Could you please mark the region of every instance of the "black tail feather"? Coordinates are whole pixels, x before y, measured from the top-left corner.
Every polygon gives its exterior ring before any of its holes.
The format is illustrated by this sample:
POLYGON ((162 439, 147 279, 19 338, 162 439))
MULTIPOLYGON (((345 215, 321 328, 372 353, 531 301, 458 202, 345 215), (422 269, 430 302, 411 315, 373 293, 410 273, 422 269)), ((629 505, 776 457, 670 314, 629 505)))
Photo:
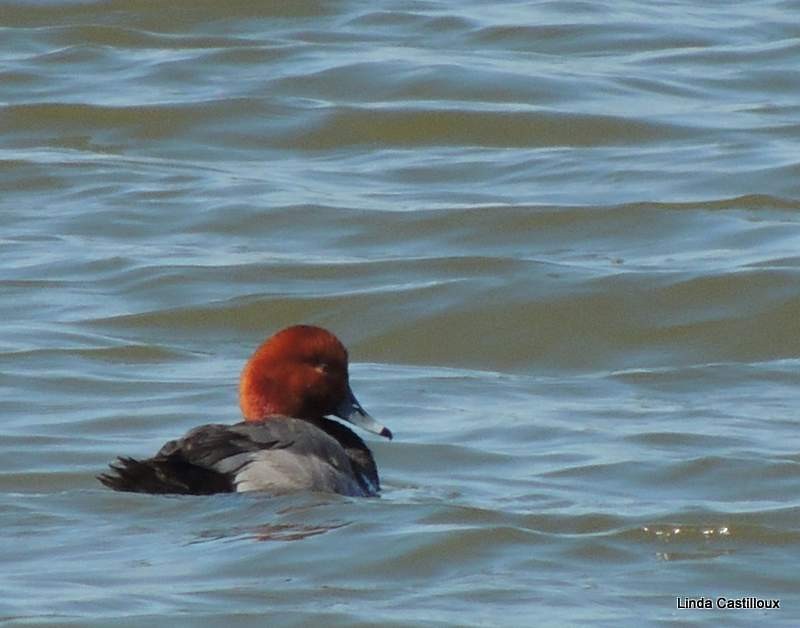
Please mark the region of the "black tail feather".
POLYGON ((179 458, 173 457, 161 458, 157 457, 139 461, 129 457, 120 457, 110 465, 110 472, 99 475, 97 479, 106 486, 117 491, 163 494, 192 494, 196 495, 232 492, 235 488, 230 479, 218 472, 191 464, 179 458))

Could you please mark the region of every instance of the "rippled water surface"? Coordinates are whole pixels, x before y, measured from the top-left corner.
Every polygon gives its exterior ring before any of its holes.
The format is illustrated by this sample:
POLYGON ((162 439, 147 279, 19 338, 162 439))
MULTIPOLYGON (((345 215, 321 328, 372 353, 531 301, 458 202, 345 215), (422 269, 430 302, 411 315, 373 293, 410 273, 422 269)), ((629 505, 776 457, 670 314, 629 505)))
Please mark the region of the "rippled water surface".
POLYGON ((324 626, 799 625, 800 596, 800 6, 795 2, 267 2, 17 1, 0 2, 0 560, 0 617, 6 624, 97 626, 324 626), (392 443, 369 438, 383 477, 383 497, 373 500, 322 495, 170 497, 113 493, 94 479, 117 454, 144 456, 196 424, 239 420, 235 389, 240 368, 257 342, 296 321, 324 325, 351 348, 353 386, 366 407, 396 433, 392 443), (685 610, 675 599, 704 597, 781 599, 781 610, 685 610))

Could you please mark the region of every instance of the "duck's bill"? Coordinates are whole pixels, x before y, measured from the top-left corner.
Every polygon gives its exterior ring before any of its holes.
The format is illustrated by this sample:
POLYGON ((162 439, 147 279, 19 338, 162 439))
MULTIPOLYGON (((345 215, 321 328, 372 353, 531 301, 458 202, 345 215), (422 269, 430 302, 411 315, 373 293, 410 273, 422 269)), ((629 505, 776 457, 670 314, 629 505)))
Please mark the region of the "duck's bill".
POLYGON ((356 398, 352 391, 348 385, 347 397, 336 409, 333 414, 338 417, 368 431, 392 440, 392 433, 389 429, 378 422, 370 415, 366 412, 356 398))

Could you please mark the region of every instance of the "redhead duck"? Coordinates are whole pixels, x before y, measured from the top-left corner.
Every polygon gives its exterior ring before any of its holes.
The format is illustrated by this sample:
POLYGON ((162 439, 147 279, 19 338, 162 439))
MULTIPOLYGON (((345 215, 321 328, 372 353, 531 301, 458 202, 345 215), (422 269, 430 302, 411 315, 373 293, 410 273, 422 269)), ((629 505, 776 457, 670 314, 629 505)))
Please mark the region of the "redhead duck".
POLYGON ((249 359, 241 374, 239 396, 244 421, 234 425, 210 424, 194 428, 181 438, 167 442, 154 457, 142 460, 122 456, 111 466, 111 471, 97 477, 105 485, 118 491, 170 494, 209 494, 223 492, 265 491, 275 494, 303 490, 330 492, 353 496, 376 496, 380 488, 377 468, 371 452, 359 436, 339 422, 326 418, 332 415, 387 438, 393 438, 390 430, 376 422, 359 404, 349 385, 347 349, 332 333, 316 326, 296 325, 282 330, 266 340, 249 359))

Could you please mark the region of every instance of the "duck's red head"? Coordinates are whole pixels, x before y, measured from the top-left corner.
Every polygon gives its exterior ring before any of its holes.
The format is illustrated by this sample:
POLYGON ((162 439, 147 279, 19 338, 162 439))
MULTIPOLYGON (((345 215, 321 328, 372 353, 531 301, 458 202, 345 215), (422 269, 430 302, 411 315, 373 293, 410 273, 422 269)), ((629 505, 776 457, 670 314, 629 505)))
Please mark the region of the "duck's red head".
POLYGON ((347 350, 333 334, 324 329, 308 325, 297 325, 283 329, 265 341, 255 352, 244 367, 240 382, 240 404, 245 420, 257 422, 276 414, 310 420, 332 414, 387 438, 393 437, 389 429, 376 422, 361 406, 352 392, 349 383, 347 350))

